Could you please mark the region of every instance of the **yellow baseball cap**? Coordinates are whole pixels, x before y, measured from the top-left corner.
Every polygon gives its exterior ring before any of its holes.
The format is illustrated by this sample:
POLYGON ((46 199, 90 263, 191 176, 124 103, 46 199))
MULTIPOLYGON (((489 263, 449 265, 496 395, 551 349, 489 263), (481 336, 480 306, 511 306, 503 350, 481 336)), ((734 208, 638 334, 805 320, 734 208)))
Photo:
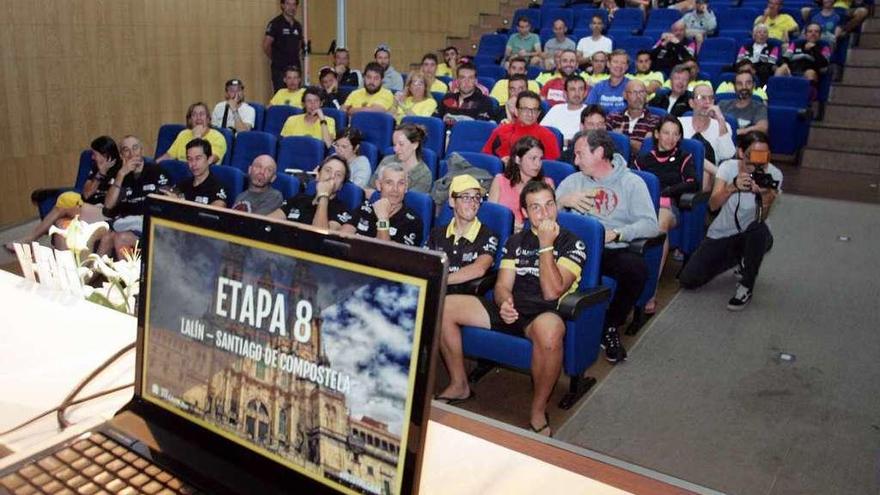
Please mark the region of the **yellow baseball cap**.
POLYGON ((454 177, 451 184, 449 191, 450 196, 457 194, 470 189, 478 189, 481 195, 486 192, 478 181, 470 175, 466 174, 462 174, 454 177))
POLYGON ((56 207, 64 209, 80 206, 84 203, 81 195, 79 193, 71 191, 63 193, 59 195, 56 201, 56 207))

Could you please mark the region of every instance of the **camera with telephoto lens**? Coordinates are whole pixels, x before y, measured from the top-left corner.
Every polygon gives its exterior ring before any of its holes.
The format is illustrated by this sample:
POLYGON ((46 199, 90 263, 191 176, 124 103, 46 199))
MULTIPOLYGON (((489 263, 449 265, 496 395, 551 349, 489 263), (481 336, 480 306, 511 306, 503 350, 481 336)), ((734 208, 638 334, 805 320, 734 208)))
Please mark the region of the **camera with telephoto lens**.
POLYGON ((751 150, 748 157, 748 161, 756 168, 749 176, 758 187, 764 189, 778 189, 779 181, 773 179, 773 176, 764 170, 764 166, 769 163, 769 151, 763 150, 751 150))

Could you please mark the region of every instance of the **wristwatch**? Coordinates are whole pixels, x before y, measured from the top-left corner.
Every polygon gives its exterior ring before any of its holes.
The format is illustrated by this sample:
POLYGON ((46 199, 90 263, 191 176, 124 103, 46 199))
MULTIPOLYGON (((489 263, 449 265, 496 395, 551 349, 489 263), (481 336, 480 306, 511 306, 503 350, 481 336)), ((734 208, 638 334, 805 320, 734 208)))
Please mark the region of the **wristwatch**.
POLYGON ((387 220, 379 220, 376 222, 376 226, 377 230, 389 230, 390 228, 390 222, 387 220))

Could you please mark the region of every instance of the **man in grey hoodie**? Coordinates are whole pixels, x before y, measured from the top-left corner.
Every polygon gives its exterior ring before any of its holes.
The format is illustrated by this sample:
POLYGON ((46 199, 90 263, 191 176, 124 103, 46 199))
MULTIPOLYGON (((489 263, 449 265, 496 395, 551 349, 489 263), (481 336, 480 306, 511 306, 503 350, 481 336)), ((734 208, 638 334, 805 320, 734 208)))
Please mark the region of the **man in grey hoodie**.
POLYGON ((659 233, 657 216, 646 184, 640 177, 630 172, 623 157, 615 152, 614 141, 605 130, 578 132, 573 138, 574 162, 581 172, 569 176, 562 181, 556 192, 559 206, 597 219, 605 227, 605 244, 602 260, 602 273, 617 281, 617 288, 606 315, 602 343, 608 361, 614 363, 626 359, 626 351, 620 342, 618 327, 622 326, 644 287, 648 272, 646 263, 643 257, 626 249, 629 242, 636 238, 653 237, 659 233))

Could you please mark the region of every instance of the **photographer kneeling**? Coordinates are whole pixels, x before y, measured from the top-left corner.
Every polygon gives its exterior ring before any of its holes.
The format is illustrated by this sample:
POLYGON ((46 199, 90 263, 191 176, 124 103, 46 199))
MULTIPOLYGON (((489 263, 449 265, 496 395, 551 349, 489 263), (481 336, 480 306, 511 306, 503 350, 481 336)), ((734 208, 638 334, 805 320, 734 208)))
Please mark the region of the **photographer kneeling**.
POLYGON ((756 278, 764 255, 772 246, 773 238, 765 221, 774 201, 781 190, 782 174, 780 170, 769 163, 770 153, 768 136, 760 131, 753 131, 739 137, 737 153, 738 159, 728 160, 719 165, 709 203, 709 208, 718 214, 708 229, 707 236, 682 270, 679 276, 681 287, 692 289, 702 286, 718 275, 736 266, 741 279, 737 285, 735 294, 728 302, 728 310, 742 310, 751 298, 756 278))

